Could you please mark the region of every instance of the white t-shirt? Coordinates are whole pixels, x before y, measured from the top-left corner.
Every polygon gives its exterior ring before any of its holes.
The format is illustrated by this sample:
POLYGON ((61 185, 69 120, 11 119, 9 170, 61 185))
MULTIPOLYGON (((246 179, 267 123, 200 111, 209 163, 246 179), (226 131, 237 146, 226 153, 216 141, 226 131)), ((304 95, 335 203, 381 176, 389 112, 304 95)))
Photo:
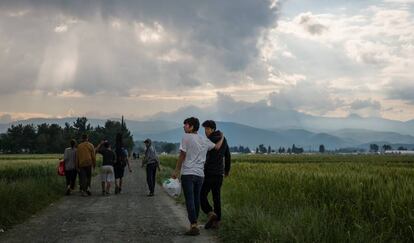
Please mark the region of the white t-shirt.
POLYGON ((182 139, 180 146, 180 151, 186 152, 186 156, 184 161, 182 165, 181 172, 182 175, 194 175, 204 177, 204 165, 206 160, 206 156, 207 152, 215 147, 215 144, 205 137, 201 136, 197 134, 189 133, 185 133, 182 139))

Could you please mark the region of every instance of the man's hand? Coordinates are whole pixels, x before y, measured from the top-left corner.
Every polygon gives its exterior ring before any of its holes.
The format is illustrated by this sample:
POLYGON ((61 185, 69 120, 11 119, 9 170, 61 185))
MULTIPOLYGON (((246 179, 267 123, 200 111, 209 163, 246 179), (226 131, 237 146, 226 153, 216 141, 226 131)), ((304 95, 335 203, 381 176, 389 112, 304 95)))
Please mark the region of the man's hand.
POLYGON ((179 171, 175 170, 174 171, 171 176, 173 179, 177 179, 178 175, 179 175, 179 171))

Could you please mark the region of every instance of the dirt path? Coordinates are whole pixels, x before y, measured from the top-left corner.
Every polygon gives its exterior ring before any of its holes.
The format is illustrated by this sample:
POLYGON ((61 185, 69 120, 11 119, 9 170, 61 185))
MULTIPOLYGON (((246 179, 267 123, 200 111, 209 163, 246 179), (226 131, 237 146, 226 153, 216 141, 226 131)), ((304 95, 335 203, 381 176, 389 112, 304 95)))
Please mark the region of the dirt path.
POLYGON ((0 242, 216 242, 217 238, 211 231, 201 230, 201 236, 184 236, 183 233, 189 225, 183 205, 177 203, 164 192, 161 187, 157 185, 154 197, 146 197, 147 189, 144 170, 139 167, 137 161, 133 161, 133 173, 126 173, 122 194, 118 195, 101 196, 99 176, 94 178, 92 184, 92 197, 82 197, 77 193, 65 197, 33 217, 25 223, 16 226, 9 231, 0 234, 0 242))

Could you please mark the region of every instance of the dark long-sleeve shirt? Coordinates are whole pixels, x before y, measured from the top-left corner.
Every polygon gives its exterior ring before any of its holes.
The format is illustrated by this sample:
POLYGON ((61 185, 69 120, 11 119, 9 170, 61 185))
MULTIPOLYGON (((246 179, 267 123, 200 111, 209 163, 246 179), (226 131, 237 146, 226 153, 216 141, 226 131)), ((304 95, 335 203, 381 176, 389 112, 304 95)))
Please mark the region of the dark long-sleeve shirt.
MULTIPOLYGON (((213 149, 207 152, 206 158, 206 162, 204 168, 205 176, 214 175, 219 175, 228 174, 230 170, 231 164, 231 156, 229 148, 227 142, 226 138, 224 138, 223 143, 219 150, 213 149)), ((215 131, 207 138, 214 143, 217 143, 221 138, 220 131, 215 131)))

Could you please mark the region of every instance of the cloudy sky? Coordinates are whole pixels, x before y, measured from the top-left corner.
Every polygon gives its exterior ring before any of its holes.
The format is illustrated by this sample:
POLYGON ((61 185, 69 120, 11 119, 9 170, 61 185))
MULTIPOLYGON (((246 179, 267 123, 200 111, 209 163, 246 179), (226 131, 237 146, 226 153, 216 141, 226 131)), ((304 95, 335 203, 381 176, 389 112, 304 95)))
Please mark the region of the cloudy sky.
POLYGON ((255 104, 299 111, 318 116, 341 117, 354 113, 367 117, 372 116, 406 121, 414 117, 414 0, 335 0, 225 0, 199 1, 189 0, 115 1, 1 0, 0 5, 0 122, 32 117, 52 117, 81 116, 109 118, 123 114, 130 119, 138 119, 163 111, 172 111, 191 105, 203 107, 220 106, 232 108, 231 104, 255 104))

